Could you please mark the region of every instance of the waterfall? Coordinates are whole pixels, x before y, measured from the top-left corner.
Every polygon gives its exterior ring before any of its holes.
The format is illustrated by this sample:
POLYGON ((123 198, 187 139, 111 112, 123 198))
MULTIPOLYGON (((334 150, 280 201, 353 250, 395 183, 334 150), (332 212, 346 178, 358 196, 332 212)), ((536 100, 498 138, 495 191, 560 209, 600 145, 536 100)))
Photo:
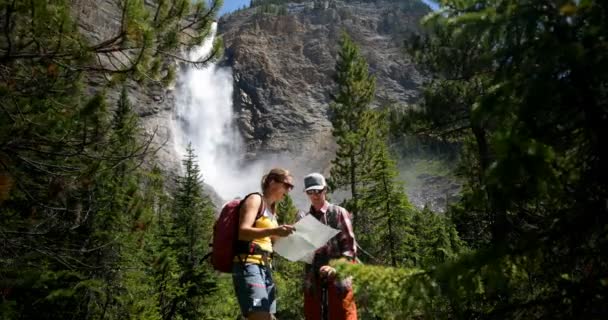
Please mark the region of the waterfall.
MULTIPOLYGON (((269 168, 260 162, 250 163, 243 165, 244 144, 242 138, 235 125, 232 101, 233 91, 232 69, 212 63, 203 68, 187 67, 178 77, 178 85, 176 89, 176 145, 178 153, 183 156, 187 146, 190 142, 198 159, 199 166, 204 183, 212 186, 219 196, 226 200, 259 190, 260 181, 262 176, 269 168)), ((213 23, 211 36, 205 40, 203 44, 190 52, 189 58, 195 60, 206 56, 211 52, 218 24, 213 23)))

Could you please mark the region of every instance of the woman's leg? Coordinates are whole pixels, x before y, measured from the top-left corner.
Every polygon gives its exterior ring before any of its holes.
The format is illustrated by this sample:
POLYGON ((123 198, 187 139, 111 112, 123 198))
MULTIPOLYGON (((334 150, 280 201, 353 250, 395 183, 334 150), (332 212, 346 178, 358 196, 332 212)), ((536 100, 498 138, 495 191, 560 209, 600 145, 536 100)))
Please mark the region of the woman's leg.
POLYGON ((271 313, 275 312, 276 305, 274 301, 274 283, 271 288, 267 281, 267 269, 261 265, 248 263, 246 264, 235 263, 233 270, 233 281, 236 294, 242 314, 249 320, 271 320, 271 313), (272 295, 269 294, 269 289, 272 289, 272 295))
POLYGON ((276 298, 275 300, 276 289, 275 284, 272 277, 272 272, 268 267, 260 266, 259 268, 262 279, 265 285, 267 299, 263 300, 262 303, 264 306, 264 311, 262 312, 258 311, 249 313, 248 316, 248 320, 271 320, 275 319, 272 314, 276 313, 276 298))

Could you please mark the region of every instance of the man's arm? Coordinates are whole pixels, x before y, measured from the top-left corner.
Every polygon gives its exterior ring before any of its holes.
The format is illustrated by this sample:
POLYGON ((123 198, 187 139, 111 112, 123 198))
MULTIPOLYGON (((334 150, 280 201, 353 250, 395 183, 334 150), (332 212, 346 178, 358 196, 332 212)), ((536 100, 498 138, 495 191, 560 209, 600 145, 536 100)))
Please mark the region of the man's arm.
POLYGON ((344 208, 340 208, 338 217, 338 221, 340 229, 339 240, 339 244, 342 257, 349 259, 352 261, 354 261, 357 255, 357 249, 355 237, 353 230, 352 222, 350 213, 344 208))
MULTIPOLYGON (((348 262, 354 262, 356 258, 356 242, 353 230, 350 214, 347 210, 341 207, 337 207, 336 213, 337 217, 337 226, 341 233, 337 234, 340 257, 336 260, 342 260, 348 262)), ((320 275, 332 278, 335 276, 336 270, 329 265, 324 265, 319 269, 320 275)))

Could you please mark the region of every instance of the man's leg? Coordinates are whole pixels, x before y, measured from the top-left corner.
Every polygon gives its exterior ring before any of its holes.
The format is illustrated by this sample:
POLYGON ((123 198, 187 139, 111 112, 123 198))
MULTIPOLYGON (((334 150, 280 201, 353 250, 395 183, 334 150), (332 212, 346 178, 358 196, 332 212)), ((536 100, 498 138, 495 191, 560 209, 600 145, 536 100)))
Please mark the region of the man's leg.
POLYGON ((313 292, 308 292, 308 290, 305 290, 304 297, 304 314, 306 320, 321 320, 321 306, 320 302, 321 296, 320 291, 319 293, 313 292))
POLYGON ((337 289, 334 283, 329 285, 328 293, 329 297, 329 319, 334 320, 357 320, 357 309, 354 297, 354 293, 352 288, 346 289, 337 289))

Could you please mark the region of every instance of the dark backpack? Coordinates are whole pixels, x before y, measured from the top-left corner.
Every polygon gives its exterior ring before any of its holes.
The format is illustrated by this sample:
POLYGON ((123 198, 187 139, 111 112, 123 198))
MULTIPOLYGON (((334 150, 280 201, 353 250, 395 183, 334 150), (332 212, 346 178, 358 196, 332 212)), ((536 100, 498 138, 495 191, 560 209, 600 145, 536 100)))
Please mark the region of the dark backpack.
MULTIPOLYGON (((225 204, 222 208, 219 216, 214 225, 211 258, 211 262, 215 270, 227 273, 232 273, 232 267, 237 248, 240 210, 242 204, 247 198, 253 194, 257 194, 263 196, 259 193, 252 193, 247 195, 244 199, 234 199, 225 204)), ((263 200, 256 216, 256 220, 262 216, 264 209, 263 200)))

